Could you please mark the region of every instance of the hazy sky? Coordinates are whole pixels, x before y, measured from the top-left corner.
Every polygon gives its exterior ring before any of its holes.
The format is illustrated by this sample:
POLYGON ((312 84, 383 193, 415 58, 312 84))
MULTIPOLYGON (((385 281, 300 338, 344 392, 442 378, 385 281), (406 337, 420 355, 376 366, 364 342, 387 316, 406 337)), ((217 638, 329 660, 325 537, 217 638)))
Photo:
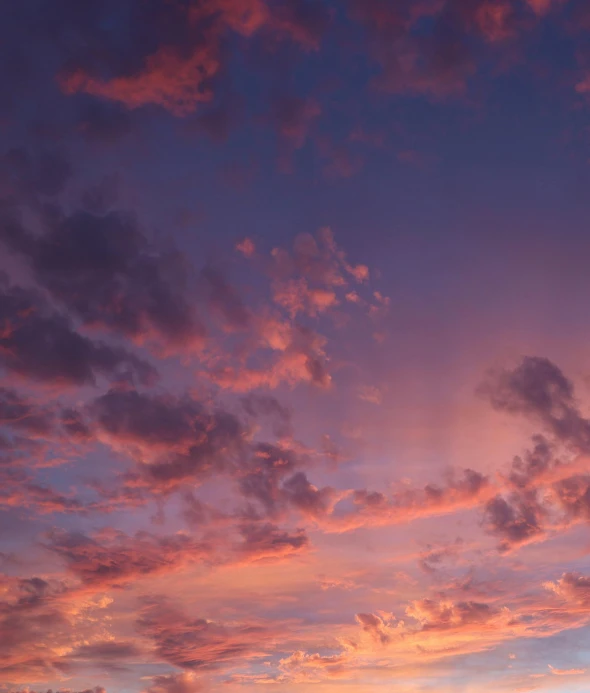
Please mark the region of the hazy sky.
POLYGON ((0 11, 0 693, 363 693, 376 690, 398 693, 581 693, 590 689, 590 193, 590 2, 582 0, 6 0, 0 11))

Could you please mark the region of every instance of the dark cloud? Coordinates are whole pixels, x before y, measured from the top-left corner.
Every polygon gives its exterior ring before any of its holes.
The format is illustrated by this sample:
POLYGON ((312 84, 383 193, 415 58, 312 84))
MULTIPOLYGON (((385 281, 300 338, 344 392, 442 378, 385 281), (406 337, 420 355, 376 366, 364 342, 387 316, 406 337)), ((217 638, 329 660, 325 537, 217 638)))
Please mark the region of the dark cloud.
POLYGON ((284 496, 280 485, 285 476, 294 471, 300 463, 298 456, 291 449, 286 449, 267 443, 261 443, 256 446, 245 474, 239 479, 239 487, 241 492, 245 497, 257 500, 262 506, 267 514, 272 516, 281 512, 284 496))
POLYGON ((50 581, 37 577, 23 579, 0 576, 0 586, 2 590, 2 600, 0 600, 0 642, 2 642, 2 658, 0 658, 0 677, 3 682, 23 681, 23 674, 27 675, 27 680, 45 680, 54 678, 57 672, 55 655, 47 643, 47 632, 50 631, 52 643, 61 644, 69 640, 71 624, 67 611, 63 606, 62 599, 67 593, 66 587, 60 582, 54 580, 50 581))
POLYGON ((102 215, 82 210, 66 216, 59 212, 46 220, 44 233, 36 236, 26 230, 16 214, 7 219, 0 231, 0 237, 10 250, 23 256, 30 264, 37 282, 85 324, 107 328, 140 342, 155 341, 167 348, 189 347, 202 343, 205 331, 187 300, 184 261, 177 252, 164 253, 151 247, 132 216, 115 210, 102 215))
POLYGON ((111 444, 125 447, 142 462, 141 472, 148 485, 163 490, 169 490, 190 479, 199 480, 213 473, 229 471, 237 464, 243 448, 245 431, 237 418, 232 414, 222 410, 210 411, 200 403, 188 397, 178 398, 156 395, 142 394, 132 390, 113 390, 94 401, 89 409, 98 429, 106 435, 111 444))
POLYGON ((85 585, 99 588, 118 587, 126 585, 143 576, 173 571, 185 563, 204 558, 208 553, 208 548, 185 535, 179 534, 166 537, 158 537, 146 532, 139 532, 132 537, 115 530, 104 530, 93 537, 77 532, 55 531, 49 533, 44 545, 48 549, 63 559, 69 571, 85 585))
POLYGON ((137 656, 140 652, 134 643, 129 641, 106 640, 78 646, 68 657, 72 659, 97 661, 103 664, 107 664, 137 656))
POLYGON ((189 670, 213 670, 222 666, 236 663, 259 653, 264 639, 268 637, 264 628, 255 625, 235 626, 231 627, 205 619, 194 619, 188 616, 185 611, 178 610, 162 599, 155 599, 147 603, 137 623, 139 633, 152 640, 158 657, 175 666, 189 670))
POLYGON ((357 621, 364 631, 368 633, 376 640, 382 644, 386 644, 391 641, 391 637, 387 630, 386 625, 381 617, 372 613, 359 613, 355 615, 357 621))
POLYGON ((479 387, 479 392, 488 398, 495 409, 532 417, 542 423, 548 431, 562 441, 572 444, 582 450, 590 449, 590 422, 581 416, 575 402, 573 385, 557 366, 547 359, 540 357, 525 357, 515 369, 491 373, 487 380, 479 387))
POLYGON ((556 464, 554 454, 554 447, 542 436, 538 435, 533 437, 534 446, 533 450, 526 451, 524 457, 516 456, 512 463, 510 472, 507 478, 509 483, 516 488, 522 489, 533 484, 551 469, 556 464))
POLYGON ((501 496, 496 496, 486 504, 484 513, 485 523, 488 531, 501 539, 500 550, 506 550, 524 544, 532 539, 544 536, 544 524, 546 512, 537 498, 537 492, 533 490, 512 495, 507 499, 501 496))
POLYGON ((319 489, 312 484, 308 479, 304 472, 298 472, 286 480, 281 490, 284 498, 289 504, 298 509, 303 513, 312 517, 325 515, 328 511, 335 494, 332 488, 327 487, 319 489))
POLYGON ((255 418, 262 416, 267 416, 272 420, 274 433, 280 438, 290 437, 292 435, 291 416, 291 411, 285 407, 273 396, 255 393, 251 393, 241 399, 241 403, 245 411, 250 417, 255 418))
POLYGON ((238 544, 236 548, 239 554, 243 555, 247 560, 276 559, 292 554, 307 548, 309 541, 303 529, 298 529, 293 534, 270 523, 246 522, 241 526, 239 531, 242 536, 242 542, 238 544))
POLYGON ((2 330, 0 337, 0 364, 9 371, 32 380, 57 384, 76 385, 94 384, 98 375, 113 379, 127 378, 149 384, 154 382, 156 371, 151 365, 123 348, 92 340, 76 332, 67 318, 51 310, 37 293, 9 285, 4 279, 0 284, 0 323, 2 330))
POLYGON ((25 432, 30 436, 41 437, 51 434, 54 430, 56 419, 55 413, 49 408, 40 406, 26 400, 14 390, 0 387, 0 426, 5 426, 25 432))
POLYGON ((553 490, 555 494, 557 503, 565 514, 565 519, 569 522, 579 520, 590 521, 590 475, 584 474, 570 476, 560 480, 553 484, 553 490))

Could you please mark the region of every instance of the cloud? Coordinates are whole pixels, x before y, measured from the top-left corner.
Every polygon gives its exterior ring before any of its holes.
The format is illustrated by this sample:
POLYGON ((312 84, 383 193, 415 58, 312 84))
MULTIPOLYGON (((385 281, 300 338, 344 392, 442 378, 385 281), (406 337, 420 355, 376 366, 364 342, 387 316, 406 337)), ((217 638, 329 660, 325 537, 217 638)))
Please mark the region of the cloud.
POLYGON ((60 513, 85 513, 90 507, 85 505, 71 493, 63 493, 49 486, 36 482, 33 477, 21 470, 0 470, 0 480, 1 484, 0 497, 0 505, 5 508, 26 509, 30 515, 31 511, 37 514, 60 513))
POLYGON ((243 540, 235 547, 238 555, 249 561, 280 559, 295 554, 308 548, 309 540, 303 529, 297 529, 293 534, 271 523, 245 522, 239 529, 243 540))
POLYGON ((491 60, 501 64, 507 49, 531 30, 550 4, 552 0, 530 0, 528 6, 515 0, 472 0, 468 2, 457 2, 453 0, 437 0, 419 3, 408 1, 389 3, 376 0, 352 0, 349 4, 351 18, 366 27, 366 51, 382 68, 375 82, 377 87, 393 94, 422 96, 435 100, 461 97, 466 94, 471 80, 476 76, 482 66, 491 60))
MULTIPOLYGON (((292 250, 277 247, 272 250, 267 272, 271 280, 272 301, 289 321, 276 319, 270 315, 257 323, 260 343, 283 353, 278 355, 275 365, 270 374, 257 376, 269 387, 274 387, 282 380, 290 381, 309 380, 325 387, 329 386, 330 378, 325 365, 326 357, 324 353, 325 338, 297 321, 306 316, 317 319, 328 314, 336 321, 344 319, 337 309, 351 293, 350 284, 364 284, 369 279, 369 269, 363 264, 353 265, 349 263, 345 253, 337 244, 330 228, 326 227, 319 230, 315 236, 306 233, 297 235, 294 241, 292 250)), ((249 375, 254 381, 255 373, 251 371, 249 375)))
POLYGON ((175 674, 155 676, 152 680, 152 684, 143 693, 198 693, 205 688, 200 679, 196 677, 192 672, 185 672, 181 674, 175 674))
POLYGON ((223 299, 217 308, 218 312, 225 313, 225 323, 234 329, 249 327, 244 341, 237 350, 237 361, 221 355, 212 359, 209 376, 220 387, 240 392, 276 388, 283 384, 293 386, 306 382, 321 388, 329 388, 332 381, 326 349, 327 338, 311 327, 305 317, 318 318, 328 313, 336 323, 343 316, 335 310, 344 300, 351 283, 362 285, 369 279, 369 271, 366 265, 349 263, 343 250, 337 245, 330 228, 321 228, 316 235, 300 234, 294 239, 292 251, 277 247, 272 250, 264 268, 271 282, 271 294, 274 307, 267 306, 255 313, 245 314, 233 290, 230 303, 223 299))
POLYGON ((128 108, 132 109, 150 104, 160 105, 176 116, 184 116, 195 110, 198 104, 211 102, 214 94, 209 84, 220 68, 220 58, 207 46, 195 47, 190 56, 184 58, 174 48, 162 47, 153 54, 146 57, 144 68, 135 75, 116 77, 107 82, 91 76, 83 68, 79 68, 60 78, 59 82, 64 93, 69 95, 81 92, 122 103, 128 108))
POLYGON ((395 492, 389 497, 378 491, 371 492, 364 489, 354 491, 350 494, 353 504, 352 509, 343 509, 336 506, 333 513, 322 522, 322 526, 329 531, 342 532, 362 527, 384 526, 412 521, 418 518, 441 515, 477 506, 490 495, 492 488, 487 477, 473 470, 465 469, 459 477, 452 473, 446 486, 427 485, 422 488, 406 488, 395 492))
POLYGON ((322 655, 318 653, 309 653, 299 650, 279 661, 279 668, 283 675, 269 681, 272 682, 282 682, 286 680, 306 684, 320 682, 326 678, 339 678, 347 673, 347 655, 322 655))
POLYGON ((359 387, 358 392, 358 398, 363 401, 376 405, 380 405, 382 403, 383 395, 381 389, 375 386, 366 385, 359 387))
POLYGON ((256 251, 256 247, 254 242, 250 237, 246 237, 235 245, 235 249, 247 258, 252 258, 256 251))
POLYGON ((83 659, 96 659, 100 660, 117 659, 122 659, 135 656, 140 652, 133 642, 109 640, 82 645, 75 650, 72 656, 83 659))
POLYGON ((67 657, 68 666, 82 667, 90 663, 104 670, 110 670, 114 672, 121 670, 123 663, 127 660, 133 660, 138 658, 141 654, 141 652, 134 642, 130 641, 111 639, 113 640, 104 640, 82 645, 73 650, 67 657))
POLYGON ((586 455, 590 442, 590 422, 581 414, 575 396, 574 385, 555 364, 543 357, 526 357, 513 370, 493 370, 478 391, 488 398, 495 409, 513 414, 524 415, 541 425, 550 438, 540 435, 533 436, 533 449, 513 459, 509 472, 500 476, 507 487, 506 492, 488 501, 485 511, 485 521, 488 531, 501 537, 500 550, 506 550, 546 538, 552 532, 561 531, 572 524, 590 519, 590 479, 586 472, 586 455), (558 458, 558 443, 565 448, 565 459, 558 458))
POLYGON ((532 418, 539 422, 553 435, 561 441, 575 445, 580 450, 590 449, 590 422, 581 416, 575 402, 573 384, 558 367, 546 358, 526 356, 514 370, 501 370, 490 373, 489 378, 479 387, 479 392, 488 398, 495 409, 514 414, 521 414, 532 418))
POLYGON ((48 407, 40 406, 26 400, 14 390, 6 388, 0 388, 0 425, 21 431, 34 438, 42 438, 52 434, 56 423, 55 412, 48 407))
POLYGON ((266 443, 261 443, 256 446, 249 464, 239 479, 239 488, 244 497, 258 501, 262 506, 268 515, 273 516, 282 510, 281 503, 284 499, 281 487, 281 483, 287 475, 291 473, 299 466, 300 462, 296 454, 292 450, 266 443))
POLYGON ((272 317, 258 319, 256 324, 257 346, 250 362, 236 365, 222 361, 212 367, 209 373, 211 380, 221 387, 239 392, 246 392, 258 389, 275 389, 284 383, 292 387, 303 382, 309 383, 321 388, 330 388, 331 376, 328 369, 325 351, 326 338, 306 326, 294 324, 272 317), (265 357, 264 365, 256 365, 260 360, 263 353, 265 357))
POLYGON ((201 560, 209 554, 208 548, 184 534, 178 534, 165 537, 158 537, 143 531, 131 536, 117 530, 105 529, 93 536, 88 536, 78 532, 68 532, 64 530, 54 530, 48 534, 44 546, 64 560, 68 570, 86 586, 101 589, 124 586, 144 576, 163 573, 172 572, 188 562, 201 560))
POLYGON ((525 493, 515 494, 508 500, 498 495, 486 503, 484 514, 486 526, 489 532, 501 538, 500 549, 505 550, 528 543, 532 540, 543 538, 545 533, 544 524, 546 511, 538 500, 535 490, 525 493))
MULTIPOLYGON (((163 3, 156 3, 146 11, 136 6, 129 19, 143 25, 143 35, 130 27, 131 42, 128 51, 133 59, 116 61, 115 47, 119 54, 123 53, 122 48, 111 46, 114 57, 103 66, 95 58, 93 64, 80 56, 61 71, 58 80, 62 91, 69 95, 82 92, 93 96, 118 102, 131 109, 153 104, 160 106, 179 117, 188 115, 202 105, 213 102, 228 65, 228 42, 236 35, 242 39, 241 49, 250 40, 267 38, 277 42, 293 42, 307 50, 317 46, 326 24, 325 15, 319 3, 302 2, 288 3, 268 3, 263 0, 216 0, 209 2, 194 1, 176 7, 166 6, 166 25, 162 23, 163 3), (144 41, 151 34, 151 41, 144 41)), ((91 30, 95 44, 105 41, 99 31, 91 30)))
POLYGON ((557 581, 545 583, 545 587, 553 592, 560 597, 567 601, 581 606, 585 608, 590 606, 590 578, 579 573, 571 572, 565 572, 557 581))
POLYGON ((507 478, 508 483, 513 487, 519 489, 524 489, 541 480, 551 471, 556 467, 555 453, 554 446, 541 435, 533 436, 534 450, 529 450, 525 453, 524 458, 516 456, 512 463, 510 472, 507 478))
POLYGON ((467 602, 437 601, 429 599, 423 599, 411 603, 405 612, 419 622, 422 630, 435 630, 458 629, 486 623, 495 618, 499 612, 488 604, 471 601, 467 602))
POLYGON ((283 281, 292 278, 304 278, 313 285, 317 285, 327 289, 346 287, 348 279, 352 278, 356 283, 362 283, 368 279, 370 270, 364 265, 358 265, 354 266, 349 264, 345 253, 336 243, 332 230, 328 226, 320 229, 315 238, 312 234, 306 233, 298 234, 294 239, 292 252, 276 247, 271 253, 271 264, 269 270, 271 276, 277 281, 283 281))
POLYGON ((62 581, 37 577, 23 578, 0 576, 0 586, 2 597, 0 604, 0 638, 3 644, 0 677, 4 683, 26 683, 52 680, 63 675, 65 663, 63 657, 72 650, 82 637, 92 641, 100 621, 98 614, 104 606, 100 601, 78 596, 62 581))
POLYGON ((382 644, 386 644, 390 641, 391 637, 389 630, 384 621, 380 616, 372 613, 358 613, 355 617, 358 623, 366 633, 370 634, 374 639, 382 644))
MULTIPOLYGON (((171 605, 165 599, 155 598, 146 602, 137 623, 139 633, 153 642, 157 656, 162 660, 180 668, 192 671, 208 671, 226 667, 266 654, 265 644, 269 639, 269 633, 263 626, 255 624, 225 624, 201 618, 193 618, 171 605)), ((175 688, 170 689, 164 686, 163 691, 177 693, 175 688)), ((178 691, 184 693, 184 689, 179 687, 178 691)))
POLYGON ((94 401, 89 408, 100 439, 117 449, 125 451, 140 464, 139 471, 146 485, 156 490, 168 491, 188 480, 200 480, 211 474, 229 471, 235 466, 245 443, 245 431, 239 420, 232 414, 220 409, 210 411, 199 402, 191 398, 142 393, 132 390, 112 390, 94 401))
POLYGON ((461 542, 459 538, 454 544, 437 548, 428 547, 428 549, 422 553, 419 559, 418 564, 422 571, 428 574, 434 574, 446 560, 456 559, 458 555, 461 542))
POLYGON ((563 676, 578 675, 582 675, 586 673, 586 669, 580 668, 566 669, 562 669, 556 668, 549 664, 548 667, 553 675, 563 676))
POLYGON ((145 384, 152 384, 156 377, 156 370, 147 362, 123 348, 92 340, 76 332, 67 318, 51 310, 37 293, 7 284, 4 279, 0 284, 0 364, 16 375, 37 381, 59 385, 91 385, 96 383, 96 376, 101 375, 111 379, 131 378, 145 384))
POLYGON ((0 238, 10 250, 22 256, 30 265, 37 282, 78 319, 88 326, 106 328, 140 343, 154 341, 165 349, 188 349, 202 345, 206 333, 187 297, 186 272, 183 259, 179 253, 162 251, 149 244, 132 215, 117 211, 111 211, 103 214, 80 210, 67 215, 60 211, 51 219, 45 219, 43 234, 34 235, 23 226, 16 213, 11 214, 1 233, 0 238))
POLYGON ((350 3, 352 17, 367 26, 369 41, 369 52, 382 67, 377 83, 379 87, 393 93, 410 93, 438 98, 461 95, 465 91, 467 79, 476 72, 476 64, 467 43, 465 32, 458 27, 445 23, 440 15, 445 3, 422 4, 423 12, 419 9, 414 13, 412 3, 405 2, 397 6, 376 1, 366 2, 356 0, 350 3), (434 27, 429 33, 421 36, 412 35, 411 28, 423 15, 431 19, 434 27))
POLYGON ((290 409, 284 406, 274 396, 257 393, 251 393, 241 398, 241 403, 245 411, 250 417, 255 418, 263 416, 269 417, 272 422, 275 435, 279 438, 288 438, 292 436, 291 413, 290 409))

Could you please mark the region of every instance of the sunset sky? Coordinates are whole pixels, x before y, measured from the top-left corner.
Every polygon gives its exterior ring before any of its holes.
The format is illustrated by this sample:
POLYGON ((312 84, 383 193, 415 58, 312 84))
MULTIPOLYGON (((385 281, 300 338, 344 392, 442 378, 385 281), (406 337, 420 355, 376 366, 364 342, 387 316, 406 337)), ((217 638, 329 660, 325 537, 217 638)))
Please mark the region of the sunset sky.
POLYGON ((4 0, 0 10, 0 693, 525 693, 587 693, 590 689, 590 8, 589 0, 4 0))

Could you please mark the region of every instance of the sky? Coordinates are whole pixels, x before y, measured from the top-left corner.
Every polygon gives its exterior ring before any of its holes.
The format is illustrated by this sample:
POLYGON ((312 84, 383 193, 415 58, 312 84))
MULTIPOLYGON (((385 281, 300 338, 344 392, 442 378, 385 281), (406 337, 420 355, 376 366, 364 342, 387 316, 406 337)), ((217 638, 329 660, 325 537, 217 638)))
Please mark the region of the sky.
POLYGON ((590 331, 588 300, 590 293, 590 4, 583 0, 22 0, 0 6, 0 693, 581 693, 590 689, 590 331))

